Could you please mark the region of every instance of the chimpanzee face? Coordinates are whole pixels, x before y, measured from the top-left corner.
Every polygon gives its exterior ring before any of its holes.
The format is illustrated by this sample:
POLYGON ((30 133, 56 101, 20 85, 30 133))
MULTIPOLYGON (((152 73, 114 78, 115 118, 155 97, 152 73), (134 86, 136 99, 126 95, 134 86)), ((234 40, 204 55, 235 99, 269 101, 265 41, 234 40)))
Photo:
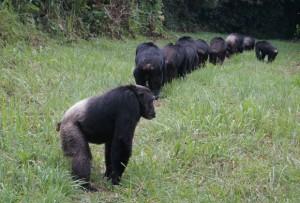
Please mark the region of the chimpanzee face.
POLYGON ((138 90, 139 100, 140 103, 142 107, 141 112, 142 117, 146 118, 147 119, 151 119, 155 118, 155 114, 154 103, 155 97, 151 91, 147 88, 143 87, 143 88, 138 90))
POLYGON ((275 50, 270 53, 269 52, 268 58, 268 62, 270 62, 274 61, 278 53, 278 51, 276 48, 275 50))

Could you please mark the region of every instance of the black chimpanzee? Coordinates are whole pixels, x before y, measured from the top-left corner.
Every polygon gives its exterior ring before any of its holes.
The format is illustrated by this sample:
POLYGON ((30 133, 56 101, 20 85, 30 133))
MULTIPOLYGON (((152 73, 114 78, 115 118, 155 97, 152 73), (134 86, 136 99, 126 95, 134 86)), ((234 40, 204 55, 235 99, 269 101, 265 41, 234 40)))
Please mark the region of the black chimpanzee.
POLYGON ((133 138, 135 129, 140 117, 151 119, 155 117, 155 110, 153 104, 154 96, 148 88, 137 85, 128 85, 115 88, 102 95, 92 97, 82 100, 75 104, 65 112, 61 122, 58 123, 57 129, 60 133, 62 147, 64 154, 72 159, 72 174, 75 179, 86 181, 82 186, 88 190, 94 191, 98 190, 89 183, 90 177, 92 155, 89 147, 89 143, 100 144, 105 143, 105 159, 106 169, 105 176, 112 180, 113 185, 118 184, 131 155, 133 138))
POLYGON ((212 64, 216 65, 218 63, 222 65, 224 61, 226 54, 226 45, 225 40, 221 37, 214 37, 210 42, 210 49, 209 60, 212 64))
POLYGON ((235 33, 231 33, 233 34, 228 35, 225 41, 226 41, 227 49, 227 56, 229 57, 233 54, 238 53, 242 53, 243 51, 243 36, 241 34, 235 33))
POLYGON ((253 50, 255 45, 255 38, 254 38, 250 36, 244 36, 243 41, 243 49, 246 50, 253 50))
POLYGON ((183 48, 179 45, 174 45, 173 43, 169 43, 162 49, 164 57, 165 66, 164 68, 165 82, 171 82, 172 80, 173 79, 179 76, 180 77, 184 77, 185 75, 186 70, 185 52, 184 48, 183 48))
POLYGON ((209 54, 209 46, 206 41, 201 39, 197 39, 196 41, 195 39, 195 44, 196 44, 198 48, 198 52, 199 60, 200 65, 205 66, 205 64, 208 58, 209 54))
POLYGON ((260 60, 264 61, 266 54, 268 57, 268 62, 270 62, 274 61, 278 53, 277 47, 276 49, 270 42, 266 41, 258 41, 257 43, 256 41, 255 50, 257 59, 260 60))
POLYGON ((155 45, 155 44, 151 42, 150 42, 139 44, 136 50, 135 64, 136 66, 134 70, 133 74, 135 78, 136 84, 149 87, 150 89, 154 94, 156 98, 158 98, 161 88, 163 84, 164 76, 163 74, 164 62, 163 54, 160 48, 155 45))
POLYGON ((188 64, 187 57, 187 53, 183 46, 179 44, 175 44, 174 47, 176 48, 177 52, 178 59, 177 59, 179 63, 177 66, 178 67, 177 72, 178 70, 178 77, 185 77, 185 76, 187 73, 187 68, 188 64))
POLYGON ((185 36, 181 37, 177 40, 176 45, 180 45, 185 51, 186 55, 186 60, 187 64, 186 68, 188 73, 189 73, 196 68, 199 64, 199 57, 197 47, 192 38, 188 36, 185 36))

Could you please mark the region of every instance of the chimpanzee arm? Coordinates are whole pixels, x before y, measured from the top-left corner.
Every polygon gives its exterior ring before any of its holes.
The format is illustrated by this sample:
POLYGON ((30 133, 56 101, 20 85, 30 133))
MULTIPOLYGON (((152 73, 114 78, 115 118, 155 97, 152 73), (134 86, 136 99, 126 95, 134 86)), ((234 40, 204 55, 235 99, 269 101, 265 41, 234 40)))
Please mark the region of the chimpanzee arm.
POLYGON ((146 79, 144 75, 140 69, 139 68, 135 68, 133 73, 136 83, 136 84, 144 86, 146 86, 146 79))
POLYGON ((111 147, 112 143, 111 142, 107 142, 106 144, 105 142, 105 160, 106 170, 104 176, 110 178, 111 178, 112 169, 111 162, 111 147))
POLYGON ((154 71, 149 79, 149 87, 152 92, 153 92, 155 97, 158 98, 160 93, 160 89, 161 89, 163 81, 163 73, 159 71, 155 71, 155 73, 154 71))
POLYGON ((119 184, 121 176, 125 169, 131 155, 132 149, 132 141, 137 121, 130 115, 133 112, 130 112, 126 114, 128 115, 123 115, 116 121, 114 137, 112 142, 111 151, 112 175, 111 173, 112 183, 115 185, 119 184))

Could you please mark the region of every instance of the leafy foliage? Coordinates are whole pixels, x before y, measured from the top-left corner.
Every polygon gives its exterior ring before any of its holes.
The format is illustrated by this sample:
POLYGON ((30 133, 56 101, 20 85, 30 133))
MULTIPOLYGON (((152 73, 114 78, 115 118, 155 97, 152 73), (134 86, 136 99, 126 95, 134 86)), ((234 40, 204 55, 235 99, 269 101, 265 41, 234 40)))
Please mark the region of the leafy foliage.
POLYGON ((2 47, 15 42, 18 41, 25 41, 34 46, 38 46, 42 44, 44 40, 44 37, 42 33, 37 31, 32 24, 28 23, 26 26, 22 23, 20 21, 19 16, 10 10, 8 9, 0 9, 0 46, 2 47))
POLYGON ((11 0, 13 1, 6 0, 1 3, 1 8, 6 8, 17 13, 23 24, 32 24, 41 30, 42 30, 53 35, 65 37, 72 40, 78 37, 86 38, 104 35, 119 39, 124 35, 129 35, 133 36, 137 33, 153 36, 160 36, 163 32, 163 27, 162 22, 163 18, 161 10, 162 8, 162 1, 160 0, 145 1, 135 0, 87 0, 62 0, 11 0))

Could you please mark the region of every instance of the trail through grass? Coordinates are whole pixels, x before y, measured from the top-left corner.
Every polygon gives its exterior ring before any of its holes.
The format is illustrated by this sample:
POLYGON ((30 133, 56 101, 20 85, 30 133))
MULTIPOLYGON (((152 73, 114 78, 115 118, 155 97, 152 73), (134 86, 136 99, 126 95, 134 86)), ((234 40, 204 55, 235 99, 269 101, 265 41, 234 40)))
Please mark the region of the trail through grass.
MULTIPOLYGON (((135 49, 138 44, 148 40, 142 37, 135 40, 115 41, 103 39, 66 45, 51 44, 37 48, 29 47, 21 43, 1 50, 0 77, 0 198, 1 202, 165 202, 300 202, 300 43, 272 40, 280 52, 274 63, 268 64, 257 61, 253 51, 235 56, 225 62, 223 66, 215 66, 208 64, 206 68, 197 70, 182 80, 179 79, 164 87, 162 93, 164 98, 156 103, 157 118, 151 121, 141 120, 136 130, 132 157, 122 180, 122 186, 114 187, 103 178, 104 166, 103 146, 92 145, 93 160, 92 181, 100 189, 100 193, 84 193, 71 179, 69 161, 63 156, 60 146, 58 134, 54 128, 65 110, 80 99, 103 92, 122 84, 135 83, 132 76, 135 49)), ((210 33, 199 33, 192 36, 208 40, 217 35, 210 33)), ((162 46, 170 41, 174 41, 178 33, 173 33, 174 38, 155 42, 162 46)))

